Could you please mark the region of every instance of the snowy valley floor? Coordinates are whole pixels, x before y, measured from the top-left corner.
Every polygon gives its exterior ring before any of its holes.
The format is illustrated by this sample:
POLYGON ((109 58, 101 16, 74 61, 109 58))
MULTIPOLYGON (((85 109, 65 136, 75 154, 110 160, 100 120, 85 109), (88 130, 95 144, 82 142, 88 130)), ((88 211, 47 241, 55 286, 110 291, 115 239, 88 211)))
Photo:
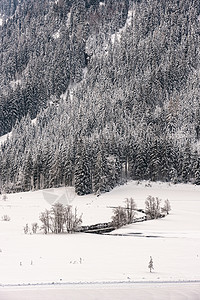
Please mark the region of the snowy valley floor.
POLYGON ((102 299, 193 299, 200 299, 200 187, 180 184, 174 185, 159 183, 151 183, 150 187, 145 181, 140 184, 132 181, 127 184, 116 188, 109 193, 104 194, 99 197, 92 195, 81 197, 75 196, 73 188, 63 188, 8 195, 8 201, 0 201, 0 217, 9 214, 11 221, 0 221, 0 300, 29 299, 67 299, 102 299), (144 208, 146 199, 148 195, 161 198, 163 201, 169 198, 172 208, 170 215, 162 219, 137 223, 121 228, 107 235, 100 235, 81 233, 70 235, 44 235, 40 233, 35 235, 25 235, 22 228, 27 223, 38 222, 39 213, 56 201, 72 205, 78 208, 79 213, 83 213, 83 225, 109 221, 112 214, 112 207, 124 204, 125 198, 133 197, 137 204, 138 208, 144 208), (153 256, 154 266, 154 272, 150 273, 148 269, 149 256, 153 256))
POLYGON ((142 299, 152 300, 156 299, 163 300, 181 300, 185 299, 192 300, 200 300, 200 288, 199 284, 185 283, 177 284, 179 283, 156 283, 147 283, 143 284, 135 284, 129 285, 125 284, 119 285, 92 285, 63 287, 56 288, 51 286, 43 288, 39 287, 35 288, 11 289, 5 289, 0 292, 1 300, 30 300, 34 299, 49 300, 62 300, 66 299, 75 300, 79 299, 86 300, 109 300, 113 299, 118 300, 124 299, 129 300, 144 300, 142 299))

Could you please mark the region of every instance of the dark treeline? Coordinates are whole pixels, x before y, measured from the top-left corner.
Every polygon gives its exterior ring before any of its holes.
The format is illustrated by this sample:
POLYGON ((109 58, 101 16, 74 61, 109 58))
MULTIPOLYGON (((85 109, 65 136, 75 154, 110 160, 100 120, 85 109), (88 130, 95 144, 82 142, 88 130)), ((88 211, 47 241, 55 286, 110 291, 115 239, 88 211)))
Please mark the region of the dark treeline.
POLYGON ((35 1, 28 1, 17 8, 14 15, 2 28, 3 49, 1 57, 3 73, 1 74, 2 96, 0 103, 1 135, 13 128, 11 137, 2 145, 0 155, 0 187, 7 191, 22 191, 66 185, 74 185, 77 193, 81 195, 93 192, 100 193, 109 190, 128 179, 142 180, 142 179, 200 183, 200 155, 199 150, 200 128, 199 77, 199 6, 197 0, 166 1, 162 0, 140 1, 65 1, 43 1, 43 8, 35 1), (28 4, 33 6, 29 16, 29 28, 22 22, 19 32, 26 42, 20 45, 22 37, 19 38, 19 44, 14 40, 13 31, 19 26, 16 15, 19 11, 27 17, 25 10, 28 4), (12 52, 5 50, 13 43, 12 52), (15 64, 18 59, 24 63, 15 64), (25 52, 20 52, 24 46, 25 52), (30 121, 37 116, 36 121, 30 121))

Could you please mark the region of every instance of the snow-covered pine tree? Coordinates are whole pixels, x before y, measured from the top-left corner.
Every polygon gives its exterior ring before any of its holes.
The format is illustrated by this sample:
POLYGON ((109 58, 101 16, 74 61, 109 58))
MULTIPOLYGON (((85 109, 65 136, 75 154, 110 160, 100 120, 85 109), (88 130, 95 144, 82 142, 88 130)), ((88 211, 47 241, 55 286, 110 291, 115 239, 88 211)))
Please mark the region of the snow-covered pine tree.
POLYGON ((109 191, 112 185, 112 182, 109 182, 109 180, 111 173, 110 165, 109 165, 105 152, 104 146, 103 144, 101 150, 98 151, 94 168, 93 175, 93 190, 95 194, 99 195, 103 192, 109 191))
POLYGON ((154 268, 153 264, 153 260, 151 256, 150 255, 150 260, 148 266, 149 270, 150 270, 151 273, 154 268))
POLYGON ((29 149, 29 151, 26 155, 26 156, 23 168, 23 182, 24 190, 27 191, 31 190, 33 187, 33 161, 31 152, 29 149))
POLYGON ((78 195, 84 195, 88 194, 92 192, 92 183, 91 172, 90 163, 86 147, 82 140, 78 141, 77 149, 77 153, 75 161, 75 169, 74 178, 75 190, 78 195))

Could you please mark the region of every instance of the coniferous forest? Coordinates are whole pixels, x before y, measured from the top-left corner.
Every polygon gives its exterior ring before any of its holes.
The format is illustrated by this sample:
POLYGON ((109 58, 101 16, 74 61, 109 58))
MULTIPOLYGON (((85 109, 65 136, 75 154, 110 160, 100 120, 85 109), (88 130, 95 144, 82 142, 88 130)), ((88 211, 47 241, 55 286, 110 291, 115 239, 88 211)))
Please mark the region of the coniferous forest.
POLYGON ((76 193, 80 195, 105 192, 129 179, 177 182, 200 184, 200 109, 199 62, 200 6, 197 0, 58 0, 2 0, 0 4, 0 86, 0 136, 11 132, 8 138, 0 147, 0 190, 8 192, 26 191, 61 186, 75 186, 76 193))

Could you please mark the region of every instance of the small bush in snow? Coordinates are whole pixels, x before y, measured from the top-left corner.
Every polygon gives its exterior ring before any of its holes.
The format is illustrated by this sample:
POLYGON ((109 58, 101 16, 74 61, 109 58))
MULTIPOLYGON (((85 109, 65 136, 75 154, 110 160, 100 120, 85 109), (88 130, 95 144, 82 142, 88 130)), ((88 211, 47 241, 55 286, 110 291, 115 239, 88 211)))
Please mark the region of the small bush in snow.
POLYGON ((2 217, 2 221, 10 221, 12 219, 7 215, 3 215, 2 217))
POLYGON ((3 193, 1 198, 3 201, 7 201, 8 199, 8 198, 7 194, 3 193))
POLYGON ((167 200, 169 199, 165 200, 164 205, 161 209, 162 212, 168 214, 169 214, 170 209, 171 211, 171 206, 169 200, 167 200))
POLYGON ((36 223, 32 223, 32 231, 35 235, 36 234, 39 227, 37 223, 35 222, 36 223))
POLYGON ((26 224, 23 229, 25 234, 28 234, 29 230, 29 228, 28 224, 26 224))

